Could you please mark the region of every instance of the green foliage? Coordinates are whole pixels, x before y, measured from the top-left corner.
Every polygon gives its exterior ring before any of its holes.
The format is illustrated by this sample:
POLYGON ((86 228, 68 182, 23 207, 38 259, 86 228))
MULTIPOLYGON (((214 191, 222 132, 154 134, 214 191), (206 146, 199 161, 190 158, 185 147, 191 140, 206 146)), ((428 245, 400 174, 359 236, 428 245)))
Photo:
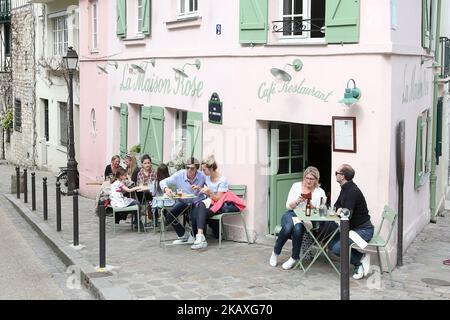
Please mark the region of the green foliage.
POLYGON ((12 109, 8 109, 5 113, 2 120, 1 124, 4 129, 8 129, 8 128, 12 127, 13 121, 13 116, 12 109))
POLYGON ((140 153, 141 151, 141 146, 142 145, 138 144, 136 145, 135 145, 130 148, 130 152, 135 153, 140 153))

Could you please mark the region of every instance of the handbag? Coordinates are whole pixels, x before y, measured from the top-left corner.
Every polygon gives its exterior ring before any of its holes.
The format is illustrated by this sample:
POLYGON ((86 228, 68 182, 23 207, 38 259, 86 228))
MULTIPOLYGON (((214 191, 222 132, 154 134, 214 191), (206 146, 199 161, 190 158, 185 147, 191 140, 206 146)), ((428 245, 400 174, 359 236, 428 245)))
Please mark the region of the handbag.
POLYGON ((219 210, 219 213, 239 212, 240 212, 239 208, 232 202, 228 201, 225 201, 222 206, 219 210))

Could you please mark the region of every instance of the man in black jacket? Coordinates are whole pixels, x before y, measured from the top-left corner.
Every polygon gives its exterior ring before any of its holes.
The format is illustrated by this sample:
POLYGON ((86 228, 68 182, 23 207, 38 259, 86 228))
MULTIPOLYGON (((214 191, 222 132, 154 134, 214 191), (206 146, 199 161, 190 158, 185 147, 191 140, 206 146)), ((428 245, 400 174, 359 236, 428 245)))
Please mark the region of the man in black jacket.
MULTIPOLYGON (((357 233, 363 239, 367 242, 372 239, 374 231, 374 227, 371 222, 365 198, 361 191, 353 181, 355 173, 354 169, 349 164, 342 164, 335 173, 337 182, 341 185, 341 191, 337 200, 334 205, 337 213, 339 216, 343 208, 350 210, 350 219, 349 223, 350 229, 357 233)), ((355 279, 361 279, 368 273, 370 265, 369 255, 364 254, 354 249, 351 251, 351 262, 355 267, 353 277, 355 279)), ((329 244, 329 249, 336 255, 340 256, 340 237, 339 231, 329 244)), ((328 224, 322 226, 329 229, 336 229, 328 224)), ((351 238, 348 242, 352 243, 351 238)))

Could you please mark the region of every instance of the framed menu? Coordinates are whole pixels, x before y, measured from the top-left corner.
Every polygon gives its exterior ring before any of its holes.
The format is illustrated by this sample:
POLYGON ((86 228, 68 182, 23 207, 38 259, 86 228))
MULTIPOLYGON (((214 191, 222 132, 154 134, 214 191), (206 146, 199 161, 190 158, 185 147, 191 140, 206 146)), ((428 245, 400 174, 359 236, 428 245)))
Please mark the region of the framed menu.
POLYGON ((333 142, 333 151, 344 152, 349 152, 356 153, 356 117, 340 117, 336 116, 332 118, 333 142))

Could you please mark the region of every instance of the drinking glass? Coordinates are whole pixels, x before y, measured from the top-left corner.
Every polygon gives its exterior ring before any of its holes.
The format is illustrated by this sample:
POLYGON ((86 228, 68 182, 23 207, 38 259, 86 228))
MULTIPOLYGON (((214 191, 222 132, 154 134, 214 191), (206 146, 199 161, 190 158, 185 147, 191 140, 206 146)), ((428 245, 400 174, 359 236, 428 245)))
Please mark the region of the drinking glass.
POLYGON ((178 190, 177 188, 177 196, 181 197, 183 193, 183 191, 180 187, 178 190))

